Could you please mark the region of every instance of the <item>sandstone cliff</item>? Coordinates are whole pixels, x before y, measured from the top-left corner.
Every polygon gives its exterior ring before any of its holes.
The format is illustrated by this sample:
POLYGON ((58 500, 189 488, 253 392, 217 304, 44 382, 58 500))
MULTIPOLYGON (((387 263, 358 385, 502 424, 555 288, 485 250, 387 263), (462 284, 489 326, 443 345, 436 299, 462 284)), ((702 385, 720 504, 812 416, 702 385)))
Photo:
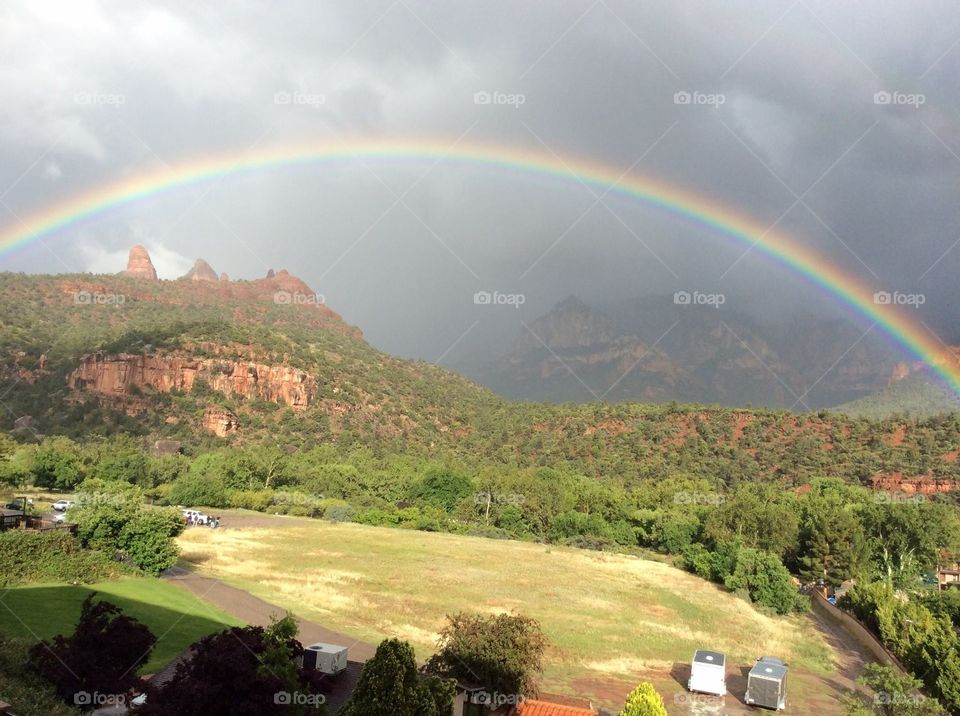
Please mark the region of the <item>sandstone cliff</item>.
POLYGON ((198 258, 188 273, 181 277, 181 280, 203 281, 218 282, 219 276, 207 262, 203 258, 198 258))
POLYGON ((157 274, 148 252, 142 245, 135 245, 130 249, 127 267, 123 273, 128 276, 153 281, 159 280, 157 274))
POLYGON ((111 402, 142 392, 154 391, 168 393, 174 390, 191 393, 197 380, 203 380, 211 389, 229 397, 240 396, 246 399, 258 399, 288 406, 298 411, 304 410, 316 396, 316 379, 306 372, 287 365, 272 365, 254 362, 211 358, 199 359, 187 357, 124 354, 110 355, 95 353, 83 357, 79 366, 69 374, 67 380, 70 387, 77 391, 89 393, 111 402))

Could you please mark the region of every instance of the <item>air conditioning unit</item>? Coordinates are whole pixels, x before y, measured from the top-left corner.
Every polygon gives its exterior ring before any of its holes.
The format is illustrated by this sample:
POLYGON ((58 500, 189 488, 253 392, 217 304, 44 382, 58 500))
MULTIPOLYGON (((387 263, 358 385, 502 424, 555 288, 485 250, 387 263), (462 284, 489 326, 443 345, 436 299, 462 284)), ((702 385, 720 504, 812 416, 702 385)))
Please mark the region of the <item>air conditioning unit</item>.
POLYGON ((316 643, 304 647, 303 665, 304 669, 315 669, 325 674, 339 674, 347 668, 347 661, 348 647, 326 643, 316 643))

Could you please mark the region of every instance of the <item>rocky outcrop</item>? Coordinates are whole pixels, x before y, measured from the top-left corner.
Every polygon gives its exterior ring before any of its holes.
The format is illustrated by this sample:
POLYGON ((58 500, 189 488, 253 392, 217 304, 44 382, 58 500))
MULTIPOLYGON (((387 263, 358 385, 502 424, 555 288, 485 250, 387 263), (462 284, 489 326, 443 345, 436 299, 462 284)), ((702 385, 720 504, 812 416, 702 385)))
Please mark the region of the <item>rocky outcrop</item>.
POLYGON ((123 274, 131 277, 153 281, 157 281, 158 277, 148 252, 142 245, 135 245, 130 249, 127 266, 123 274))
POLYGON ((221 437, 225 437, 239 429, 238 419, 236 415, 230 411, 222 408, 210 406, 205 410, 202 420, 202 425, 204 429, 221 437))
POLYGON ((209 264, 203 258, 197 258, 193 266, 180 280, 205 281, 215 282, 219 281, 219 276, 209 264))
POLYGON ((306 409, 316 395, 316 380, 308 373, 288 365, 271 365, 249 361, 210 358, 198 359, 188 357, 122 354, 110 355, 96 353, 85 356, 78 367, 68 375, 68 385, 80 393, 89 393, 111 402, 140 393, 152 391, 168 393, 174 390, 191 393, 198 381, 203 381, 211 389, 227 396, 262 400, 288 406, 298 411, 306 409))
POLYGON ((220 276, 219 277, 219 281, 224 282, 229 282, 230 278, 228 274, 225 272, 221 272, 220 276))
POLYGON ((935 478, 931 475, 905 476, 900 472, 884 474, 880 473, 873 475, 870 479, 870 486, 873 490, 893 496, 905 495, 909 496, 918 495, 923 495, 927 496, 942 493, 947 493, 960 490, 960 481, 948 479, 935 478))

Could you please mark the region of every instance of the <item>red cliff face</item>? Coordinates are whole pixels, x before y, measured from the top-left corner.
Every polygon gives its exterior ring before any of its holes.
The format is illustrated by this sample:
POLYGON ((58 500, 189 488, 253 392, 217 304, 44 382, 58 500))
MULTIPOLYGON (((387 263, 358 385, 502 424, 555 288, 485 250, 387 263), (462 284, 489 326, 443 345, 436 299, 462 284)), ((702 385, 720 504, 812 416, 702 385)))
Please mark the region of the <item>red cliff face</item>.
POLYGON ((258 399, 288 406, 296 410, 304 410, 316 396, 316 379, 306 372, 286 365, 269 365, 255 362, 220 359, 193 359, 186 357, 118 354, 111 355, 96 353, 84 357, 78 367, 68 375, 68 385, 77 391, 91 393, 112 403, 131 395, 131 390, 145 392, 154 391, 167 393, 175 389, 189 393, 198 379, 205 381, 212 389, 229 397, 241 396, 247 399, 258 399))
POLYGON ((135 245, 130 249, 127 267, 123 273, 128 276, 153 281, 158 280, 157 274, 147 251, 142 245, 135 245))
POLYGON ((901 473, 878 474, 870 478, 870 487, 877 491, 897 495, 932 495, 940 493, 948 493, 960 489, 960 482, 949 479, 941 479, 935 478, 931 475, 925 475, 909 477, 905 476, 901 473))

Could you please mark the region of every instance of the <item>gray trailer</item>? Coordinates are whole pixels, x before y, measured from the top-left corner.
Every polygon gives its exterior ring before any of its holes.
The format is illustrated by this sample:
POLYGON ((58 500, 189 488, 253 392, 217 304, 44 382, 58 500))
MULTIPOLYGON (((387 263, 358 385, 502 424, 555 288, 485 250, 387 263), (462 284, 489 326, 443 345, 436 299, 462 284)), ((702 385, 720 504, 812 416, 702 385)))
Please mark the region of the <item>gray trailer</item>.
POLYGON ((746 704, 759 706, 779 711, 786 709, 787 665, 779 659, 774 657, 765 656, 760 658, 748 674, 748 682, 744 700, 746 704))

